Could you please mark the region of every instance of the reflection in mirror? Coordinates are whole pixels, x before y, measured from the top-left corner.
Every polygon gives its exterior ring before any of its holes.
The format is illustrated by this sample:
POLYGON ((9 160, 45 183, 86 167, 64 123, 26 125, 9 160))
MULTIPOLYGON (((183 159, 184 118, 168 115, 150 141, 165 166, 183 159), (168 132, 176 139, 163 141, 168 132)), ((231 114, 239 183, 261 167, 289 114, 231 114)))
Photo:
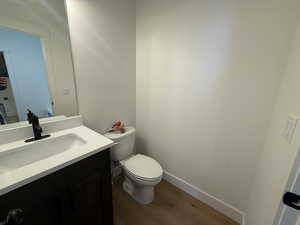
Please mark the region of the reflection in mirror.
POLYGON ((0 45, 1 67, 4 73, 0 73, 1 84, 0 88, 1 104, 1 113, 7 122, 12 122, 23 121, 27 119, 27 109, 31 109, 40 117, 45 117, 52 116, 53 112, 47 76, 47 71, 40 38, 37 36, 15 31, 11 29, 1 28, 0 26, 0 45))
POLYGON ((69 33, 64 1, 60 0, 1 0, 0 5, 0 124, 7 126, 8 123, 15 123, 27 120, 27 109, 29 109, 41 118, 50 119, 60 118, 77 114, 77 106, 75 84, 69 33))

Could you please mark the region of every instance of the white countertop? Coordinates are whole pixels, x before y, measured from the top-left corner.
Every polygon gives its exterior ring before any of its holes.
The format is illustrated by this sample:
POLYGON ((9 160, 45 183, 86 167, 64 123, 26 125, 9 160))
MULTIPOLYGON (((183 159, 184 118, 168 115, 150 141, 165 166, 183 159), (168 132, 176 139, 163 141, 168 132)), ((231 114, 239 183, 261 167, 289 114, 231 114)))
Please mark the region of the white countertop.
MULTIPOLYGON (((9 171, 0 171, 0 196, 43 177, 92 155, 99 152, 109 148, 114 145, 114 142, 107 138, 103 136, 84 126, 79 126, 77 127, 63 130, 51 133, 51 137, 46 139, 51 139, 68 134, 73 134, 84 139, 86 142, 84 145, 75 147, 70 150, 62 152, 29 164, 24 166, 20 168, 13 169, 9 171)), ((33 144, 33 142, 24 144, 24 140, 20 140, 14 142, 8 143, 0 146, 0 156, 5 153, 8 149, 12 149, 21 145, 23 146, 25 145, 29 146, 33 144)))

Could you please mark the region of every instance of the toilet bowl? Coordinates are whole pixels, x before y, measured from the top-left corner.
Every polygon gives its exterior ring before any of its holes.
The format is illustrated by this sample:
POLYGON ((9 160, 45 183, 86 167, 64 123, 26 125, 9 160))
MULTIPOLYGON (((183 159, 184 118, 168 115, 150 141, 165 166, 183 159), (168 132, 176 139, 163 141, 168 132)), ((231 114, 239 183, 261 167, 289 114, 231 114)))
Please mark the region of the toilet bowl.
POLYGON ((138 154, 133 156, 126 160, 121 161, 121 163, 125 177, 123 184, 123 189, 129 194, 137 201, 142 204, 148 204, 152 202, 154 198, 154 186, 160 182, 162 178, 163 171, 159 163, 153 159, 144 155, 138 154))
POLYGON ((111 159, 116 162, 120 163, 125 178, 123 184, 123 189, 134 199, 141 204, 148 204, 152 202, 154 198, 154 187, 161 181, 163 174, 163 170, 159 163, 151 157, 140 154, 134 155, 135 128, 131 127, 125 127, 125 133, 106 133, 105 136, 113 140, 116 144, 111 150, 111 159))

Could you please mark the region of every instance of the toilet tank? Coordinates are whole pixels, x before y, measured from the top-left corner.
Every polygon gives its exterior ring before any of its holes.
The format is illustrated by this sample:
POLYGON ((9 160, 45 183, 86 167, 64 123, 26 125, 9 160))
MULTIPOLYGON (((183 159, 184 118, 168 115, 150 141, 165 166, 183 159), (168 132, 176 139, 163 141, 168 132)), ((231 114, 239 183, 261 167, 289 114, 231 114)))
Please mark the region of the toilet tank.
POLYGON ((116 143, 111 149, 111 159, 114 161, 120 161, 128 157, 132 154, 134 153, 135 135, 136 131, 134 127, 125 127, 125 133, 113 132, 109 132, 105 134, 104 135, 112 140, 116 143))

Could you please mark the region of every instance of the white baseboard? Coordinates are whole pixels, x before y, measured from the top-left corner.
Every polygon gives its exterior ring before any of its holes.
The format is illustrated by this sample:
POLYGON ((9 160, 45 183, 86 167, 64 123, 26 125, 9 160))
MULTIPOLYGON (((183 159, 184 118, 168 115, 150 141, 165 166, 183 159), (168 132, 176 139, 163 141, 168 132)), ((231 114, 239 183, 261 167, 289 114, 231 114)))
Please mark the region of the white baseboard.
POLYGON ((164 179, 177 187, 187 193, 206 204, 232 219, 240 224, 245 225, 245 220, 244 222, 245 214, 241 211, 239 210, 227 203, 209 194, 195 186, 191 184, 190 184, 182 179, 177 177, 166 171, 164 171, 164 179))

